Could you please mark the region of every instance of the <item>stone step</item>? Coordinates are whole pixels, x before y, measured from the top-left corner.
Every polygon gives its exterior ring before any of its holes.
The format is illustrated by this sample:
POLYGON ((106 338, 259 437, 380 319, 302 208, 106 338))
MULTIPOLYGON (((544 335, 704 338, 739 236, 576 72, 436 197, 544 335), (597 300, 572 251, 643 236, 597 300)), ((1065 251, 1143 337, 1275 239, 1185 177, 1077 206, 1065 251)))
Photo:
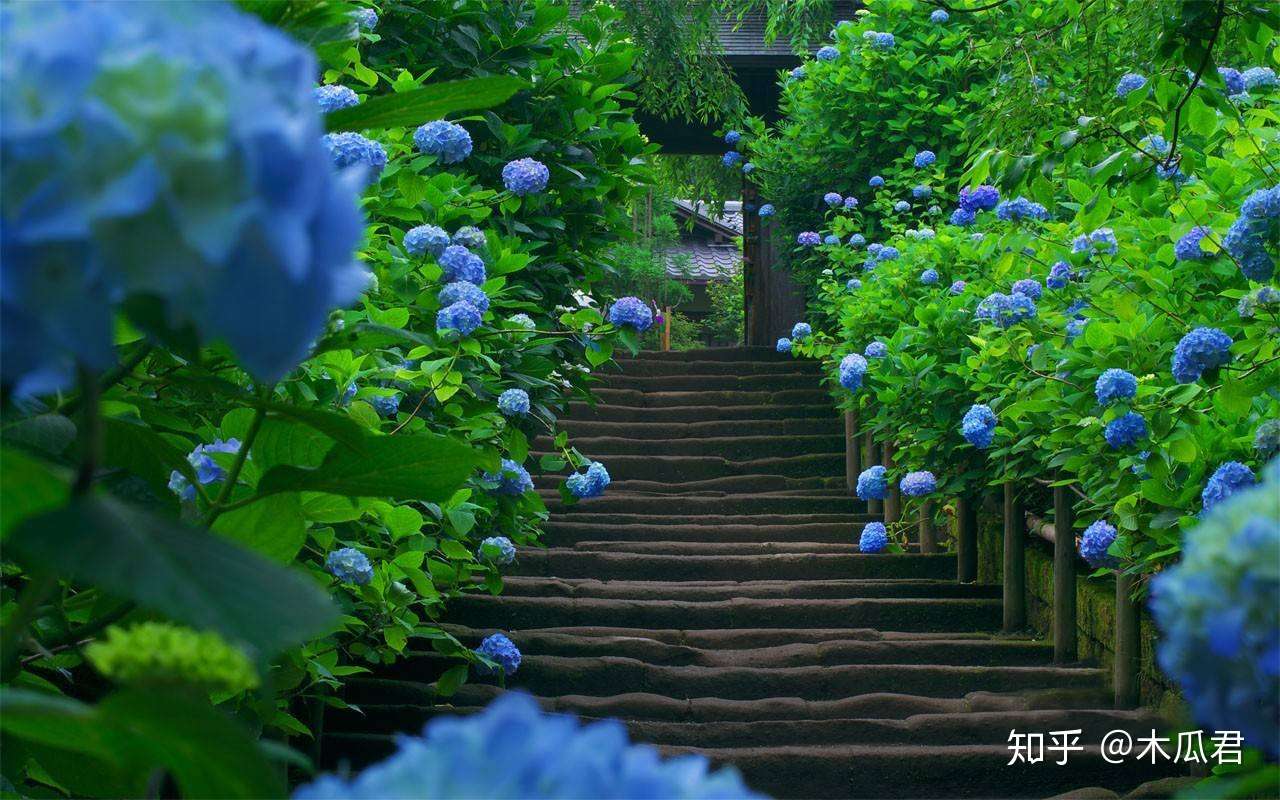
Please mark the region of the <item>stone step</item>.
POLYGON ((686 581, 682 582, 606 580, 594 578, 574 579, 509 576, 504 579, 503 596, 644 599, 659 597, 674 600, 699 601, 727 600, 737 598, 774 599, 835 599, 905 597, 960 598, 1000 598, 1002 589, 999 584, 965 584, 943 580, 885 580, 873 579, 851 580, 815 580, 795 582, 775 580, 749 581, 686 581))
MULTIPOLYGON (((832 453, 738 459, 730 459, 711 456, 651 455, 615 455, 601 458, 614 481, 643 480, 668 483, 683 483, 717 478, 751 476, 814 477, 843 476, 845 465, 843 453, 832 453)), ((535 458, 543 454, 535 453, 530 454, 535 458)))
POLYGON ((837 414, 827 391, 814 387, 806 389, 757 390, 753 391, 729 390, 683 391, 647 391, 605 388, 594 389, 593 394, 600 404, 648 408, 714 407, 718 412, 727 407, 745 407, 774 406, 795 407, 828 405, 828 417, 837 414))
POLYGON ((754 392, 758 391, 773 392, 784 390, 814 390, 822 376, 814 372, 805 373, 794 372, 767 374, 712 374, 676 373, 661 375, 643 376, 626 373, 605 375, 597 386, 601 388, 634 390, 648 393, 655 392, 713 391, 754 392))
MULTIPOLYGON (((625 358, 620 374, 637 377, 660 376, 709 375, 731 376, 806 374, 816 381, 823 375, 821 362, 798 359, 762 361, 738 360, 711 360, 695 358, 684 360, 625 358)), ((609 376, 620 373, 610 371, 609 376)))
POLYGON ((571 525, 590 524, 617 526, 634 526, 655 528, 690 525, 707 527, 757 524, 785 528, 822 524, 852 526, 879 519, 879 515, 860 513, 808 514, 693 514, 632 514, 602 513, 594 510, 594 504, 580 504, 565 509, 563 513, 544 524, 544 530, 552 531, 559 530, 562 525, 571 525))
POLYGON ((803 555, 847 554, 853 552, 858 552, 847 530, 841 530, 833 541, 816 541, 805 539, 794 541, 779 541, 775 538, 759 541, 704 541, 699 538, 677 541, 664 540, 654 541, 613 541, 605 539, 588 539, 580 540, 571 545, 572 549, 583 552, 622 553, 649 555, 672 555, 689 556, 794 554, 803 555))
POLYGON ((724 406, 697 404, 663 406, 643 405, 616 402, 594 406, 580 402, 569 402, 567 418, 584 421, 662 423, 690 423, 714 421, 779 421, 819 419, 828 420, 836 418, 837 412, 828 397, 821 402, 811 402, 806 404, 764 405, 730 405, 724 406))
MULTIPOLYGON (((691 496, 713 496, 756 494, 822 495, 844 499, 853 499, 843 476, 837 477, 812 476, 800 478, 777 475, 732 475, 723 477, 677 482, 650 480, 613 480, 608 495, 628 494, 669 497, 676 499, 691 496)), ((560 473, 548 475, 533 475, 535 486, 540 490, 550 490, 553 497, 558 497, 558 488, 566 476, 560 473)))
MULTIPOLYGON (((734 553, 734 543, 750 544, 812 542, 841 549, 812 552, 844 552, 856 547, 864 522, 773 525, 727 524, 709 525, 608 525, 592 522, 587 514, 545 525, 542 540, 546 545, 561 547, 575 546, 579 549, 625 549, 631 552, 663 552, 652 545, 673 541, 723 546, 718 552, 734 553), (586 542, 607 543, 608 547, 583 547, 586 542), (640 548, 635 543, 654 543, 640 548)), ((738 553, 758 552, 761 548, 747 548, 738 553)))
POLYGON ((594 437, 624 437, 632 440, 713 438, 731 436, 843 436, 843 422, 834 416, 830 418, 804 419, 740 420, 696 422, 621 422, 581 420, 565 418, 558 421, 557 425, 560 430, 568 433, 575 443, 579 438, 594 437))
POLYGON ((510 629, 606 625, 646 629, 654 627, 693 629, 783 628, 835 627, 840 625, 876 627, 905 631, 997 630, 1001 625, 1001 601, 987 598, 895 598, 784 599, 737 598, 704 602, 666 599, 659 595, 649 600, 602 598, 492 596, 478 594, 465 594, 450 601, 449 622, 476 627, 504 627, 510 629))
POLYGON ((955 579, 956 557, 945 554, 822 554, 814 555, 780 554, 737 556, 692 556, 583 552, 567 548, 548 548, 524 552, 511 571, 515 575, 573 578, 602 578, 640 580, 816 580, 873 578, 955 579))
MULTIPOLYGON (((582 453, 594 459, 607 460, 620 455, 685 456, 709 456, 727 459, 751 459, 808 455, 827 455, 844 457, 844 436, 787 435, 783 436, 729 436, 709 438, 665 439, 634 439, 624 436, 598 437, 575 437, 571 444, 582 453)), ((557 451, 551 437, 543 436, 532 440, 531 447, 535 455, 557 451)))
POLYGON ((705 361, 764 362, 807 363, 787 353, 778 353, 773 347, 759 346, 734 346, 728 347, 701 348, 678 351, 663 351, 643 350, 633 355, 621 354, 618 359, 624 373, 633 362, 643 361, 665 361, 683 363, 705 361))
POLYGON ((640 494, 618 491, 616 485, 611 485, 604 496, 565 507, 557 499, 545 498, 553 516, 563 513, 566 519, 583 512, 682 515, 726 514, 735 515, 762 513, 774 514, 791 512, 797 514, 824 513, 855 513, 864 507, 862 503, 847 495, 818 494, 811 491, 804 494, 786 494, 778 492, 676 496, 657 494, 640 494))

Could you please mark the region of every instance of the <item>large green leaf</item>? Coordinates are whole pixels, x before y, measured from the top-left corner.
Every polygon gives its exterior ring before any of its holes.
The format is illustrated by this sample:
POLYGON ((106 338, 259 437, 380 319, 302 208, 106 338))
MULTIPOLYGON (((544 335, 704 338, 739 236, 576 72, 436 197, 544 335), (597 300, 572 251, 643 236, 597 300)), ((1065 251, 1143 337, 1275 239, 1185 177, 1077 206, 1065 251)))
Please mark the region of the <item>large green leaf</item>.
POLYGON ((325 116, 327 128, 330 132, 417 126, 429 121, 439 119, 452 112, 486 109, 503 103, 526 84, 520 79, 509 76, 488 76, 440 83, 401 93, 380 96, 368 99, 358 105, 332 112, 325 116))
POLYGON ((57 470, 23 453, 8 447, 1 447, 0 452, 0 538, 4 537, 20 521, 63 505, 69 497, 70 476, 63 470, 57 470))
POLYGON ((296 556, 306 539, 306 527, 298 493, 282 493, 263 498, 241 508, 231 510, 220 515, 212 526, 215 531, 240 542, 274 561, 288 564, 296 556))
POLYGON ((103 463, 107 466, 119 468, 142 477, 158 490, 165 491, 172 471, 177 470, 193 483, 197 478, 184 453, 155 431, 143 425, 116 418, 105 418, 103 422, 103 463))
POLYGON ((28 566, 48 569, 65 578, 93 585, 172 618, 202 628, 213 628, 234 642, 245 642, 265 656, 330 630, 337 611, 321 588, 302 574, 280 566, 224 538, 125 505, 104 496, 77 499, 67 507, 29 519, 18 525, 6 540, 6 548, 28 566))
POLYGON ((457 439, 426 433, 409 435, 369 436, 361 453, 336 443, 318 468, 308 469, 284 465, 273 467, 259 480, 258 491, 263 494, 292 491, 317 491, 356 497, 384 497, 425 502, 442 502, 451 496, 475 469, 480 457, 473 448, 457 439))

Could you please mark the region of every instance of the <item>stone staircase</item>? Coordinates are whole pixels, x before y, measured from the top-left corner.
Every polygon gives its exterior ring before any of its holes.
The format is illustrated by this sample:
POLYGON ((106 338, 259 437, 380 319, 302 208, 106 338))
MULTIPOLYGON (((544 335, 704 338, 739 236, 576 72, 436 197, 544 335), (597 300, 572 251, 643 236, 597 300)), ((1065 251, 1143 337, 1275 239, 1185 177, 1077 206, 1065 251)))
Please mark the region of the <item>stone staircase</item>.
MULTIPOLYGON (((562 427, 581 451, 605 463, 614 479, 604 497, 563 508, 556 492, 559 475, 535 480, 552 510, 544 549, 522 549, 501 596, 471 595, 451 601, 446 628, 471 647, 494 630, 508 633, 525 655, 507 687, 531 692, 547 707, 592 718, 621 717, 638 740, 654 743, 670 753, 698 752, 741 769, 752 787, 777 797, 853 798, 1047 797, 1085 785, 1123 792, 1172 772, 1167 765, 1105 763, 1097 747, 1105 733, 1119 727, 1139 736, 1162 726, 1149 711, 1112 711, 1103 672, 1084 664, 1056 665, 1044 640, 1000 635, 999 586, 956 584, 954 556, 917 554, 861 555, 855 547, 866 510, 844 489, 843 427, 815 366, 759 348, 727 348, 679 353, 645 353, 624 362, 624 374, 607 378, 595 407, 575 403, 562 427), (1068 764, 1007 765, 1009 732, 1044 733, 1080 728, 1085 752, 1072 752, 1068 764)), ((329 766, 345 759, 357 766, 390 752, 394 731, 417 731, 431 714, 474 712, 504 690, 476 678, 440 707, 431 682, 447 664, 426 651, 349 686, 346 698, 363 713, 329 713, 322 753, 329 766)), ((537 440, 534 451, 550 449, 550 440, 537 440)))

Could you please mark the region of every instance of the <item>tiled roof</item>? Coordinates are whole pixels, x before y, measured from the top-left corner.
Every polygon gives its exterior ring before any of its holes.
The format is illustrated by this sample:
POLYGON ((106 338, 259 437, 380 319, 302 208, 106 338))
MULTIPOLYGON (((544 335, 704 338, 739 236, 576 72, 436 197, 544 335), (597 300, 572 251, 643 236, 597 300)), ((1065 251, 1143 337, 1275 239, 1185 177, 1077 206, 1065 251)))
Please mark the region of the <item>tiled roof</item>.
POLYGON ((674 203, 681 209, 688 213, 695 213, 701 217, 731 230, 736 234, 741 235, 743 228, 741 201, 725 201, 722 215, 710 215, 707 202, 699 202, 696 211, 692 202, 685 200, 675 200, 674 203))
POLYGON ((667 261, 667 275, 673 279, 699 282, 726 279, 740 271, 742 266, 742 253, 736 244, 723 244, 719 245, 693 241, 682 243, 670 251, 667 261), (688 256, 689 262, 686 269, 682 269, 680 256, 688 256))
MULTIPOLYGON (((721 21, 718 34, 726 57, 759 56, 790 56, 794 54, 791 42, 781 36, 770 43, 766 43, 766 13, 762 10, 754 10, 743 15, 740 23, 734 15, 721 21)), ((850 0, 829 0, 826 10, 833 27, 837 20, 852 19, 855 9, 861 5, 850 0)), ((821 46, 822 42, 810 43, 810 53, 821 46)))

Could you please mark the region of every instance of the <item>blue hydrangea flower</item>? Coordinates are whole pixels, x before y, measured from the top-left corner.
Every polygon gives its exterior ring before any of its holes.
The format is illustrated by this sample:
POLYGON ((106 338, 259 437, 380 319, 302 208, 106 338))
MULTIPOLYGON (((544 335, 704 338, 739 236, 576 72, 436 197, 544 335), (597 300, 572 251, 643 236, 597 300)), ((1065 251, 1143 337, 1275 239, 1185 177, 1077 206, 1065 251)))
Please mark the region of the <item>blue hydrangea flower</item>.
POLYGON ((1083 333, 1088 321, 1087 319, 1076 318, 1068 321, 1065 326, 1065 338, 1067 343, 1070 344, 1083 333))
POLYGON ((1261 423, 1255 433, 1253 446, 1260 459, 1265 461, 1280 453, 1280 419, 1270 419, 1261 423))
POLYGON ((858 278, 853 278, 848 280, 846 284, 846 290, 852 292, 857 290, 862 287, 862 283, 858 278))
POLYGON ((500 412, 506 416, 522 416, 528 414, 530 409, 530 398, 525 390, 518 388, 512 388, 504 391, 499 395, 497 405, 500 412))
POLYGON ((377 27, 379 20, 378 15, 374 9, 365 7, 359 7, 351 10, 351 16, 361 30, 372 31, 377 27))
POLYGON ((936 154, 930 150, 923 150, 914 155, 913 164, 917 168, 923 168, 931 166, 936 162, 936 154))
POLYGON ((858 478, 855 491, 858 498, 865 501, 872 500, 882 500, 886 497, 888 489, 886 467, 879 465, 875 465, 862 471, 858 478))
POLYGON ((1240 216, 1232 224, 1223 240, 1223 247, 1239 264, 1246 277, 1259 282, 1269 280, 1274 272, 1274 260, 1270 251, 1280 239, 1280 186, 1256 190, 1242 203, 1240 216))
POLYGON ((355 382, 348 384, 339 401, 339 405, 346 406, 353 400, 357 393, 358 388, 355 382))
POLYGON ((486 270, 483 260, 465 247, 458 245, 448 245, 436 259, 442 269, 442 280, 447 283, 460 282, 472 283, 478 286, 484 283, 486 278, 486 270))
POLYGON ((879 253, 886 247, 882 244, 877 242, 873 242, 867 246, 867 252, 873 257, 878 257, 879 253))
POLYGON ((522 313, 517 313, 508 318, 509 325, 529 331, 536 331, 536 323, 529 315, 522 313))
POLYGON ((321 112, 326 114, 336 110, 357 105, 359 101, 358 95, 348 87, 334 84, 330 85, 316 86, 313 92, 313 96, 321 112))
POLYGON ((890 246, 885 246, 874 255, 878 261, 890 261, 898 259, 900 256, 900 252, 896 247, 890 246))
MULTIPOLYGON (((195 472, 197 480, 202 486, 223 481, 226 476, 225 469, 209 454, 216 453, 232 454, 240 452, 241 442, 233 437, 226 440, 218 439, 211 443, 197 445, 187 456, 187 460, 195 472)), ((173 470, 167 487, 185 501, 190 502, 195 500, 197 491, 179 471, 173 470)))
POLYGON ((859 541, 859 552, 868 554, 883 553, 888 547, 888 537, 885 525, 880 522, 871 522, 864 525, 859 541))
POLYGON ((877 263, 875 259, 871 258, 863 262, 862 266, 863 272, 872 272, 876 267, 877 263))
POLYGON ((724 142, 734 148, 737 145, 741 138, 741 133, 736 130, 731 130, 725 134, 724 142))
POLYGON ((792 341, 801 341, 812 334, 812 328, 807 322, 799 322, 794 324, 791 334, 792 341))
POLYGON ((386 151, 380 143, 354 132, 327 133, 323 138, 323 142, 328 148, 334 165, 342 170, 348 167, 365 167, 370 178, 374 180, 380 175, 387 162, 386 151))
POLYGON ((932 472, 926 471, 914 471, 906 474, 900 481, 899 488, 903 495, 911 497, 925 496, 932 493, 936 490, 936 479, 932 472))
POLYGON ((775 207, 771 203, 766 203, 760 206, 758 213, 759 217, 767 217, 775 214, 775 207))
POLYGON ((1028 278, 1016 281, 1013 285, 1011 291, 1013 294, 1026 296, 1034 300, 1039 300, 1043 292, 1043 286, 1035 279, 1028 278))
POLYGON ((1001 328, 1007 328, 1019 322, 1036 317, 1037 311, 1034 301, 1025 295, 1008 295, 1001 293, 992 293, 980 302, 974 313, 975 319, 987 321, 1001 328))
POLYGON ((830 207, 835 207, 841 205, 843 201, 843 197, 839 193, 833 192, 827 192, 823 197, 823 201, 830 207))
POLYGON ((848 210, 855 209, 859 204, 859 200, 853 196, 848 196, 843 199, 843 207, 848 210))
POLYGON ((818 233, 811 231, 804 231, 797 235, 797 244, 804 246, 815 246, 821 243, 821 237, 818 233))
POLYGON ((1137 380, 1135 376, 1124 370, 1116 368, 1109 368, 1098 377, 1095 383, 1095 395, 1098 403, 1104 405, 1119 401, 1125 401, 1135 398, 1137 389, 1137 380))
POLYGON ((807 75, 803 66, 799 66, 792 69, 789 74, 790 80, 798 80, 802 79, 807 75))
POLYGON ((962 294, 965 290, 967 283, 963 280, 955 280, 950 286, 948 292, 953 296, 962 294))
POLYGON ((735 150, 728 150, 722 157, 722 165, 725 167, 735 167, 744 159, 741 153, 735 150))
POLYGON ((1097 229, 1086 235, 1082 235, 1073 240, 1072 251, 1078 253, 1088 253, 1092 255, 1104 254, 1113 255, 1118 252, 1118 242, 1112 229, 1104 227, 1097 229))
POLYGON ((921 272, 919 278, 919 282, 924 285, 933 285, 939 282, 939 275, 936 269, 930 268, 921 272))
POLYGON ((1172 361, 1172 375, 1178 383, 1191 383, 1197 381, 1205 371, 1214 370, 1226 364, 1230 359, 1229 349, 1233 342, 1229 336, 1220 330, 1201 326, 1186 334, 1177 344, 1172 361))
POLYGON ((1083 318, 1083 309, 1088 308, 1089 304, 1088 301, 1082 298, 1074 301, 1065 309, 1065 313, 1079 318, 1083 318))
POLYGON ((409 230, 404 237, 403 244, 406 251, 411 255, 420 256, 429 253, 434 257, 439 257, 450 244, 450 237, 443 229, 434 225, 420 225, 409 230))
POLYGON ((464 301, 460 301, 440 309, 437 313, 436 320, 436 328, 439 333, 454 332, 462 337, 470 334, 482 324, 482 312, 470 303, 464 301))
POLYGON ((785 337, 777 339, 776 346, 776 351, 780 353, 790 353, 792 348, 792 344, 791 340, 785 337))
POLYGON ((902 213, 909 211, 911 206, 909 202, 904 200, 895 201, 893 208, 895 212, 902 213))
POLYGON ((895 38, 892 33, 884 32, 868 32, 873 34, 870 40, 872 45, 875 49, 884 50, 892 49, 895 45, 895 38))
POLYGON ((1065 288, 1068 284, 1072 276, 1070 266, 1067 262, 1061 261, 1057 261, 1050 269, 1049 274, 1046 280, 1046 284, 1050 289, 1059 290, 1065 288))
POLYGON ((851 235, 848 241, 848 245, 858 246, 862 246, 866 244, 866 239, 864 235, 860 233, 856 233, 851 235))
POLYGON ((1148 431, 1145 420, 1140 414, 1130 411, 1108 423, 1104 430, 1104 439, 1112 449, 1119 449, 1133 445, 1147 437, 1148 431))
POLYGON ((864 351, 865 358, 882 358, 888 356, 888 349, 886 343, 879 341, 873 341, 867 345, 864 351))
POLYGON ((839 52, 837 48, 833 46, 828 45, 819 49, 816 53, 816 58, 821 61, 830 62, 835 60, 839 57, 839 52))
POLYGON ((933 23, 938 24, 946 23, 949 19, 949 13, 944 9, 939 8, 934 10, 930 15, 930 19, 933 23))
POLYGON ((168 489, 178 496, 181 501, 186 502, 194 502, 197 496, 197 490, 181 472, 176 470, 172 471, 167 485, 168 489))
POLYGON ((326 557, 325 569, 342 582, 360 585, 366 585, 370 583, 373 577, 373 568, 368 558, 363 552, 351 547, 345 547, 329 552, 326 557))
POLYGON ((755 169, 755 165, 751 162, 747 161, 742 164, 742 171, 744 174, 748 174, 752 173, 755 169))
POLYGON ((976 214, 973 210, 962 208, 957 208, 952 213, 949 219, 951 224, 961 227, 966 227, 976 221, 976 214))
POLYGON ((501 536, 483 538, 477 551, 477 559, 501 566, 505 566, 514 562, 516 555, 516 548, 509 538, 501 536))
POLYGON ((1235 461, 1229 461, 1220 465, 1211 476, 1202 490, 1202 499, 1203 509, 1207 510, 1243 489, 1254 486, 1257 482, 1255 474, 1248 466, 1235 461))
POLYGON ((479 250, 487 246, 487 240, 483 231, 476 227, 468 225, 460 227, 453 235, 450 241, 453 244, 466 247, 470 250, 479 250))
POLYGON ((961 190, 958 197, 958 204, 961 209, 971 211, 975 213, 984 210, 989 210, 996 207, 1000 201, 1000 195, 997 188, 988 184, 983 184, 972 188, 966 187, 961 190))
POLYGON ((1136 73, 1127 73, 1120 78, 1116 86, 1115 93, 1116 97, 1124 97, 1134 91, 1140 90, 1147 85, 1147 79, 1143 76, 1136 73))
POLYGON ((854 353, 844 356, 839 365, 838 374, 840 385, 850 391, 855 391, 861 388, 863 378, 868 368, 868 363, 862 355, 854 353))
POLYGON ((539 193, 545 190, 549 182, 550 172, 546 165, 541 162, 531 158, 521 158, 507 163, 502 169, 502 177, 505 188, 517 196, 523 196, 539 193))
POLYGON ((603 463, 592 461, 584 472, 576 472, 566 480, 566 487, 574 497, 581 499, 587 499, 601 496, 605 489, 610 483, 611 479, 603 463))
POLYGON ((1042 91, 1049 87, 1049 81, 1044 75, 1034 75, 1031 79, 1031 85, 1038 91, 1042 91))
POLYGON ((998 219, 1008 221, 1017 221, 1023 219, 1047 220, 1049 216, 1047 209, 1042 204, 1031 201, 1024 197, 1020 196, 1013 199, 1000 202, 996 207, 995 212, 998 219))
POLYGON ((1255 90, 1274 87, 1278 84, 1276 72, 1272 68, 1259 66, 1246 69, 1242 74, 1242 79, 1247 90, 1255 90))
POLYGON ((1158 134, 1151 134, 1139 140, 1138 145, 1145 152, 1156 155, 1168 155, 1171 145, 1164 137, 1158 134))
POLYGON ((377 413, 384 418, 392 418, 397 414, 402 397, 399 393, 387 395, 375 395, 369 399, 371 403, 377 413))
POLYGON ((1229 67, 1217 67, 1218 74, 1223 79, 1228 95, 1233 96, 1243 94, 1246 90, 1244 79, 1240 71, 1229 67))
POLYGON ((932 194, 932 187, 922 184, 913 187, 911 191, 914 198, 920 199, 930 197, 932 194))
POLYGON ((446 284, 438 294, 437 298, 441 307, 447 307, 459 302, 465 302, 472 306, 478 311, 482 313, 489 309, 490 301, 486 294, 475 284, 460 281, 446 284))
POLYGON ((875 175, 870 178, 868 182, 869 186, 875 188, 882 187, 885 183, 884 178, 878 175, 875 175))
POLYGON ((336 171, 322 138, 324 122, 314 94, 318 66, 309 49, 230 3, 34 3, 5 7, 0 33, 0 80, 5 88, 0 124, 0 186, 4 284, 0 294, 0 381, 19 398, 69 386, 77 360, 90 369, 105 369, 113 363, 114 303, 144 295, 162 301, 168 325, 191 328, 202 341, 223 340, 257 380, 275 381, 305 358, 334 308, 354 303, 367 284, 367 273, 352 256, 365 228, 358 203, 362 170, 336 171))
POLYGON ((982 404, 974 404, 964 415, 961 428, 963 437, 971 444, 980 449, 989 448, 993 442, 994 436, 994 430, 997 424, 997 417, 988 405, 982 404))
POLYGON ((494 633, 483 639, 480 645, 474 652, 489 659, 497 664, 496 669, 480 662, 476 666, 476 673, 483 675, 487 675, 497 671, 508 676, 517 672, 522 659, 521 653, 515 644, 506 636, 500 633, 494 633))
POLYGON ((441 164, 452 164, 461 162, 471 154, 473 147, 472 140, 467 130, 458 124, 443 120, 435 120, 422 125, 414 132, 413 139, 416 148, 421 152, 435 156, 441 164))
POLYGON ((1099 519, 1088 526, 1083 533, 1079 546, 1079 555, 1094 568, 1113 568, 1119 565, 1119 560, 1107 552, 1117 536, 1117 529, 1107 521, 1099 519))
POLYGON ((631 744, 623 723, 613 719, 585 725, 570 714, 543 712, 533 698, 518 692, 505 692, 480 713, 466 716, 435 716, 420 737, 397 736, 397 752, 352 778, 327 775, 296 791, 294 800, 412 800, 416 798, 521 798, 525 800, 550 800, 554 798, 597 798, 601 800, 628 800, 644 797, 696 800, 752 800, 761 797, 747 788, 738 772, 730 767, 713 771, 705 755, 686 755, 664 760, 652 745, 631 744))
POLYGON ((610 308, 607 317, 608 322, 618 327, 627 326, 633 328, 637 333, 642 333, 653 324, 653 313, 649 306, 637 297, 628 296, 617 299, 610 308))
POLYGON ((1176 260, 1183 261, 1199 260, 1210 256, 1201 247, 1201 241, 1212 232, 1210 228, 1202 226, 1196 226, 1178 240, 1174 249, 1176 260))
POLYGON ((1274 566, 1280 562, 1280 461, 1267 468, 1260 486, 1240 491, 1208 512, 1186 536, 1180 562, 1157 575, 1152 584, 1150 607, 1161 632, 1157 656, 1161 669, 1178 683, 1198 725, 1214 730, 1241 731, 1245 744, 1263 749, 1272 760, 1280 754, 1280 679, 1280 576, 1274 566))
POLYGON ((823 239, 823 244, 828 245, 839 245, 841 242, 839 237, 833 234, 827 234, 823 239))
POLYGON ((533 488, 533 482, 528 472, 523 466, 511 459, 502 459, 499 472, 493 473, 484 473, 482 477, 487 482, 497 482, 494 493, 510 496, 519 496, 528 490, 533 488))

